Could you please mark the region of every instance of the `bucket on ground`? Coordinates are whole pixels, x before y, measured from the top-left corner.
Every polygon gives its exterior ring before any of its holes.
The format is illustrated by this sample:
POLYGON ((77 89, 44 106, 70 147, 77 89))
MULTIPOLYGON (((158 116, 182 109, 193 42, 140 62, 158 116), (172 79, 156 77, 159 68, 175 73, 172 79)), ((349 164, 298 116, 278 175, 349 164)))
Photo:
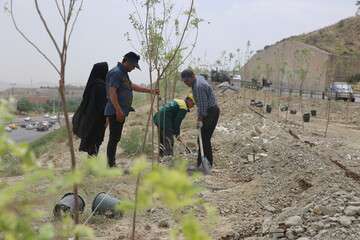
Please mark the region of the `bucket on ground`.
POLYGON ((285 106, 281 106, 280 111, 284 112, 287 111, 288 111, 288 107, 286 104, 285 106))
POLYGON ((272 106, 268 104, 266 106, 266 111, 267 113, 271 113, 272 111, 272 106))
POLYGON ((255 106, 256 101, 254 100, 256 99, 251 99, 250 102, 250 106, 255 106))
POLYGON ((255 106, 259 108, 262 108, 264 106, 263 102, 259 101, 255 103, 255 106))
POLYGON ((95 197, 92 203, 92 212, 95 212, 95 214, 104 215, 108 217, 120 217, 124 214, 122 212, 116 209, 116 207, 120 201, 120 200, 103 192, 99 192, 95 197))
POLYGON ((317 115, 317 111, 315 110, 311 110, 311 116, 316 116, 317 115))
MULTIPOLYGON (((66 193, 61 199, 55 206, 53 210, 53 213, 56 218, 60 217, 66 214, 69 214, 73 216, 75 213, 75 194, 73 193, 66 193)), ((78 196, 78 208, 80 213, 82 213, 84 210, 85 206, 85 202, 83 198, 79 195, 78 196)))
POLYGON ((305 122, 309 122, 310 120, 310 113, 305 113, 303 116, 303 121, 305 122))

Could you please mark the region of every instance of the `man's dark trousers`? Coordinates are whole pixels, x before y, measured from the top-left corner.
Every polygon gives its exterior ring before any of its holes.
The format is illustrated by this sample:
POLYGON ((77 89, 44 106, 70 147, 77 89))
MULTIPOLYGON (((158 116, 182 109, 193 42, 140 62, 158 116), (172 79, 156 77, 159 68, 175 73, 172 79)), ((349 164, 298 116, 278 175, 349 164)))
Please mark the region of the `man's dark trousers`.
MULTIPOLYGON (((201 129, 202 138, 204 153, 205 157, 207 158, 211 165, 212 167, 213 163, 213 158, 211 142, 211 138, 216 127, 218 120, 220 111, 218 107, 214 106, 215 107, 210 107, 207 111, 207 116, 203 118, 203 125, 201 129)), ((198 168, 201 164, 201 160, 200 147, 198 153, 198 158, 197 162, 198 168)))
POLYGON ((160 128, 160 146, 161 144, 160 150, 159 152, 161 157, 164 156, 173 155, 174 135, 172 130, 170 129, 166 129, 160 128))
POLYGON ((110 132, 109 139, 107 147, 107 155, 108 163, 109 167, 114 167, 116 166, 116 162, 115 160, 117 145, 121 138, 122 131, 124 122, 120 122, 116 120, 116 116, 113 115, 108 117, 109 121, 109 128, 110 132))

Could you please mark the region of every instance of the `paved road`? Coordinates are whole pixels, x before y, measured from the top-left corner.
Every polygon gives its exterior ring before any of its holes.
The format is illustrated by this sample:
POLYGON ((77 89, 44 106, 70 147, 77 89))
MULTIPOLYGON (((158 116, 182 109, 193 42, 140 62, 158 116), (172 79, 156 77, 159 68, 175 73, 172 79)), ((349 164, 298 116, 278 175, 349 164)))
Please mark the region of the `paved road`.
POLYGON ((41 132, 34 130, 27 130, 23 128, 19 128, 9 133, 10 138, 14 140, 16 142, 21 143, 19 142, 24 142, 29 143, 45 135, 54 130, 54 128, 52 128, 48 131, 41 132))
MULTIPOLYGON (((48 130, 50 131, 39 132, 41 131, 36 131, 36 129, 32 130, 27 130, 18 126, 18 128, 8 133, 11 139, 12 139, 16 142, 20 143, 21 142, 29 143, 49 133, 57 128, 58 128, 58 124, 56 123, 53 127, 48 130)), ((31 117, 32 122, 33 121, 38 121, 40 122, 44 120, 49 120, 49 119, 41 117, 31 117)), ((19 117, 14 120, 14 123, 18 124, 18 125, 24 121, 23 119, 25 119, 23 117, 19 117)))

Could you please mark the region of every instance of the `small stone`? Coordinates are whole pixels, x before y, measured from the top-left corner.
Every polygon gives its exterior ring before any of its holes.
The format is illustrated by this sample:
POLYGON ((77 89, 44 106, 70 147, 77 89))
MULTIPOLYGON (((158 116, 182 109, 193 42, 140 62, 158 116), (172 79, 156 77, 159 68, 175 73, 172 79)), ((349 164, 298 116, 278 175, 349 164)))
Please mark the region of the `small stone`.
POLYGON ((299 216, 291 216, 293 217, 289 217, 285 222, 286 225, 289 226, 294 226, 301 225, 303 222, 302 218, 299 216))
POLYGON ((360 202, 349 202, 348 204, 352 206, 360 206, 360 202))
POLYGON ((313 223, 314 227, 316 227, 317 230, 321 230, 324 229, 324 223, 322 222, 318 222, 314 224, 313 223))
POLYGON ((165 220, 161 220, 158 225, 160 228, 169 228, 170 225, 169 224, 168 220, 164 219, 165 220))
POLYGON ((350 206, 346 207, 344 211, 345 215, 350 216, 354 216, 359 213, 360 213, 360 207, 354 206, 350 206))
POLYGON ((272 233, 272 238, 275 239, 279 239, 285 237, 285 235, 282 231, 282 233, 272 233))
POLYGON ((313 213, 317 215, 321 215, 322 214, 321 210, 319 206, 315 206, 313 209, 313 213))
POLYGON ((272 218, 270 217, 268 217, 264 219, 262 226, 262 233, 265 234, 269 232, 271 226, 272 220, 272 218))
POLYGON ((331 216, 335 214, 336 212, 336 208, 321 206, 320 205, 319 209, 323 215, 329 215, 331 216))
POLYGON ((352 220, 351 218, 346 216, 343 216, 339 218, 339 221, 341 225, 346 226, 350 226, 352 221, 352 220))
POLYGON ((272 230, 271 229, 271 233, 283 233, 284 235, 285 230, 281 228, 277 228, 272 230))
POLYGON ((269 205, 265 205, 267 206, 264 206, 264 209, 268 211, 273 213, 274 212, 277 210, 273 207, 269 205))
POLYGON ((293 240, 297 238, 296 237, 295 234, 291 231, 287 231, 286 234, 287 239, 293 240))
POLYGON ((297 226, 293 227, 293 230, 297 235, 304 232, 306 230, 302 227, 300 226, 297 226))

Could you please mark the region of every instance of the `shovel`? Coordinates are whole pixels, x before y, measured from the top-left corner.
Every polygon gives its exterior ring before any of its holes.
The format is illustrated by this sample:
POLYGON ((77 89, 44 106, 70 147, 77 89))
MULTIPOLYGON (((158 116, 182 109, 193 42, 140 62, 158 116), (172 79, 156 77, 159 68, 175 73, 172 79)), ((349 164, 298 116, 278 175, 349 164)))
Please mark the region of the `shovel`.
POLYGON ((203 145, 202 140, 201 127, 199 130, 199 143, 201 158, 201 162, 200 169, 202 169, 205 175, 210 175, 211 173, 211 166, 208 160, 204 155, 203 145))

